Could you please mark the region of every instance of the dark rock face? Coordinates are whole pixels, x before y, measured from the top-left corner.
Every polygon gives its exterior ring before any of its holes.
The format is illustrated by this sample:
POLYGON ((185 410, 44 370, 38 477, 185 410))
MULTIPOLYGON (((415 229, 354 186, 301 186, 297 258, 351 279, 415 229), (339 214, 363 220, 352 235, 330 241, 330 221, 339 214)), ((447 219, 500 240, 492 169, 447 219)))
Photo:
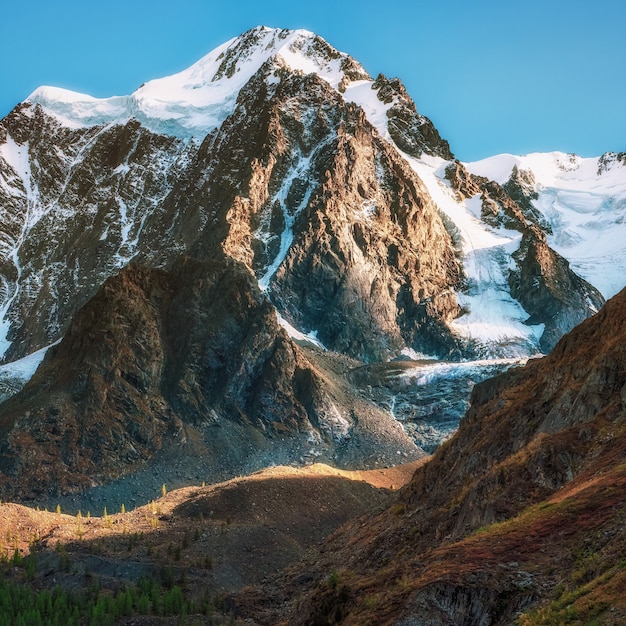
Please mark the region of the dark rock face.
POLYGON ((567 260, 562 257, 548 246, 544 236, 538 236, 532 229, 523 235, 520 247, 513 257, 517 264, 517 270, 510 273, 509 280, 512 295, 518 300, 530 315, 528 324, 542 323, 546 326, 539 345, 545 353, 549 352, 563 335, 583 321, 597 312, 604 304, 604 298, 593 286, 572 271, 567 260))
POLYGON ((607 170, 614 164, 617 163, 623 167, 626 163, 626 152, 614 153, 616 152, 607 152, 601 156, 598 165, 598 175, 607 170))
POLYGON ((413 596, 405 611, 407 615, 394 623, 394 626, 443 626, 451 624, 466 626, 501 624, 507 623, 512 615, 517 615, 532 602, 537 600, 537 594, 530 590, 521 588, 507 580, 494 581, 495 577, 484 575, 482 580, 472 580, 472 584, 461 585, 443 582, 433 583, 413 596))
POLYGON ((224 415, 234 419, 242 415, 260 429, 267 429, 272 436, 281 431, 296 432, 309 428, 307 411, 302 403, 310 398, 298 397, 305 387, 304 378, 309 384, 307 391, 311 396, 319 392, 314 376, 294 345, 278 326, 273 308, 261 295, 249 273, 232 262, 206 264, 184 259, 173 268, 177 288, 167 309, 163 330, 168 344, 170 357, 164 372, 164 394, 177 412, 188 420, 202 420, 215 415, 224 415))
MULTIPOLYGON (((0 455, 1 485, 4 495, 28 499, 72 492, 113 479, 141 466, 163 447, 165 439, 185 436, 188 425, 196 429, 212 425, 212 448, 251 445, 254 439, 299 440, 326 458, 350 459, 351 438, 357 447, 364 443, 353 421, 351 411, 326 393, 327 383, 278 325, 274 310, 245 266, 224 256, 221 260, 201 261, 182 256, 170 270, 152 270, 130 265, 118 275, 108 280, 94 298, 78 311, 60 345, 51 348, 34 378, 0 409, 0 422, 4 434, 0 455), (244 428, 239 442, 230 442, 229 422, 244 428)), ((420 451, 398 432, 385 434, 384 426, 378 433, 380 446, 419 456, 420 451)))
POLYGON ((454 158, 447 141, 441 138, 437 130, 428 118, 419 114, 413 101, 410 97, 401 81, 397 78, 388 79, 381 73, 376 79, 372 86, 377 91, 378 99, 387 104, 394 102, 387 113, 388 119, 388 130, 393 140, 402 151, 414 157, 419 157, 424 153, 450 160, 454 158))
POLYGON ((80 311, 68 330, 63 342, 50 350, 45 361, 23 391, 3 405, 1 422, 3 431, 2 452, 3 491, 18 497, 34 497, 54 488, 61 492, 80 489, 115 476, 122 467, 132 467, 149 456, 161 443, 167 429, 175 429, 175 424, 163 401, 159 386, 165 360, 165 347, 161 341, 156 312, 168 291, 167 276, 128 270, 123 275, 103 287, 97 296, 80 311))

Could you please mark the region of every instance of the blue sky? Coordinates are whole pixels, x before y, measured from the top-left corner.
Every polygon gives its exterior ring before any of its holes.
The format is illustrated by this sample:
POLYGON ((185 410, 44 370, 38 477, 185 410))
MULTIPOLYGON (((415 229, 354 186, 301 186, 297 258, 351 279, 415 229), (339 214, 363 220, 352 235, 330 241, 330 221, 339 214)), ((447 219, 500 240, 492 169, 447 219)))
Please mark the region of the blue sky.
POLYGON ((530 0, 514 2, 509 0, 356 1, 320 0, 311 3, 192 0, 118 0, 83 2, 68 0, 18 2, 0 0, 0 118, 40 85, 56 85, 100 97, 132 93, 142 82, 182 70, 223 42, 260 23, 273 27, 308 28, 360 61, 372 75, 400 76, 421 112, 431 118, 458 158, 469 161, 503 152, 522 153, 557 150, 588 156, 626 149, 626 2, 622 0, 530 0))

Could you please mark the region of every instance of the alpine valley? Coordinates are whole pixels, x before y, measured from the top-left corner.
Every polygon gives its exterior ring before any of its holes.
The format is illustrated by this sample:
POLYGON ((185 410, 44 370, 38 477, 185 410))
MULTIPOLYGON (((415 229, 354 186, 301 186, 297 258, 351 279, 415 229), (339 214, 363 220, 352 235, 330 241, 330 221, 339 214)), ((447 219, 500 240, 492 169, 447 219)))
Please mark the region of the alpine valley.
POLYGON ((571 154, 502 155, 462 164, 428 118, 420 114, 399 78, 371 77, 359 63, 310 32, 258 27, 222 45, 185 71, 143 84, 131 95, 99 99, 53 87, 40 87, 0 122, 0 486, 4 545, 8 578, 34 589, 85 590, 64 623, 176 623, 186 614, 193 624, 491 624, 624 623, 626 567, 626 434, 626 230, 626 152, 585 159, 571 154), (176 598, 171 610, 151 592, 147 579, 176 598), (106 506, 120 514, 84 519, 80 511, 101 511, 106 506), (39 510, 57 504, 77 517, 39 510))

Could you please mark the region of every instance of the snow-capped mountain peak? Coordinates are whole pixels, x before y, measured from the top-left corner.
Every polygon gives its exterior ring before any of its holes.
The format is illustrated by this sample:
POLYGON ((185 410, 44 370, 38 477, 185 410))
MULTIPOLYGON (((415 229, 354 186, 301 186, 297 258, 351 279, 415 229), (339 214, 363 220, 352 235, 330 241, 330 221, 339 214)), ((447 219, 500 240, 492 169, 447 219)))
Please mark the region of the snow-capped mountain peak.
POLYGON ((340 91, 351 81, 372 80, 363 67, 348 55, 338 51, 317 35, 305 30, 276 29, 259 26, 221 45, 188 68, 176 74, 147 82, 129 96, 115 96, 108 98, 98 98, 55 87, 39 87, 26 101, 42 105, 70 127, 104 124, 133 117, 153 131, 179 137, 203 137, 222 122, 234 109, 239 91, 264 64, 273 58, 276 66, 307 74, 314 73, 340 91))
MULTIPOLYGON (((376 394, 357 401, 382 403, 356 411, 330 392, 322 360, 325 349, 371 365, 408 355, 430 355, 449 361, 520 358, 551 349, 567 331, 602 308, 604 299, 594 286, 597 269, 624 281, 624 155, 607 155, 596 161, 558 154, 500 157, 480 165, 459 163, 428 117, 422 116, 399 79, 379 75, 374 81, 357 62, 310 32, 257 27, 219 47, 182 72, 146 83, 130 95, 100 99, 57 88, 41 88, 0 122, 0 363, 0 396, 16 394, 53 343, 23 397, 11 401, 11 413, 0 414, 3 424, 14 424, 4 458, 29 459, 36 477, 62 432, 93 445, 121 451, 102 472, 122 471, 158 450, 163 437, 181 424, 244 424, 256 446, 268 432, 305 438, 281 457, 306 459, 327 453, 345 459, 378 455, 379 440, 370 448, 361 416, 384 420, 383 438, 396 450, 416 451, 395 421, 434 414, 422 401, 376 394), (288 339, 316 345, 314 362, 288 339), (40 457, 32 454, 33 442, 41 440, 41 423, 46 433, 40 457), (109 439, 100 438, 103 423, 114 424, 109 439), (126 443, 119 446, 119 423, 126 443)), ((71 449, 55 466, 62 473, 71 465, 81 485, 91 482, 71 449)), ((382 381, 376 367, 357 384, 382 381)))
MULTIPOLYGON (((150 207, 141 198, 143 168, 136 167, 137 182, 130 183, 128 197, 120 192, 118 177, 127 178, 137 153, 145 156, 136 125, 159 136, 169 147, 164 163, 190 162, 200 141, 217 128, 221 146, 233 134, 252 134, 251 125, 264 126, 258 111, 266 106, 286 128, 299 129, 289 143, 284 137, 261 141, 265 148, 279 143, 286 152, 268 157, 251 157, 250 169, 266 187, 258 193, 242 182, 235 200, 249 204, 244 213, 255 214, 248 247, 240 245, 247 240, 234 237, 240 258, 255 268, 264 291, 274 279, 292 244, 294 219, 315 195, 314 183, 329 165, 307 144, 313 131, 318 148, 322 137, 338 150, 347 125, 370 124, 364 136, 376 129, 376 138, 368 151, 390 149, 394 154, 376 162, 369 179, 355 186, 354 203, 365 207, 365 215, 374 216, 388 187, 382 165, 396 158, 426 185, 419 192, 432 200, 447 222, 439 227, 456 241, 456 253, 463 265, 464 284, 451 281, 451 292, 462 305, 463 314, 449 328, 464 341, 480 346, 481 354, 515 355, 535 352, 539 337, 547 332, 542 315, 532 315, 511 291, 513 278, 523 265, 526 279, 532 264, 515 260, 545 245, 545 235, 536 234, 531 242, 527 232, 530 222, 518 216, 503 186, 515 174, 515 188, 537 223, 561 234, 559 215, 540 203, 551 194, 537 192, 566 189, 567 197, 559 194, 557 201, 566 205, 573 191, 588 204, 590 185, 622 180, 619 155, 601 162, 558 153, 520 157, 505 155, 468 166, 465 175, 430 120, 422 116, 399 79, 372 78, 358 62, 309 31, 256 27, 226 42, 183 71, 145 83, 130 95, 100 99, 57 88, 41 87, 28 99, 44 108, 23 107, 25 115, 51 114, 64 126, 85 134, 84 145, 64 157, 66 182, 41 210, 40 188, 31 190, 32 216, 57 206, 88 152, 109 135, 118 137, 114 148, 102 149, 110 155, 112 192, 120 220, 114 268, 121 267, 140 251, 139 238, 147 221, 175 187, 165 164, 150 207), (337 112, 311 131, 326 105, 337 112), (451 188, 447 168, 457 169, 459 188, 451 188), (468 188, 461 191, 462 179, 468 179, 468 188), (274 250, 272 237, 281 244, 274 250), (597 181, 601 168, 603 181, 597 181), (128 131, 119 130, 130 123, 128 131)), ((224 175, 230 184, 248 172, 241 159, 250 146, 238 144, 235 169, 224 175)), ((18 157, 26 148, 10 149, 6 159, 14 171, 27 171, 18 157)), ((295 326, 306 331, 318 330, 317 319, 302 319, 295 326)), ((594 294, 594 306, 587 309, 585 298, 570 307, 590 312, 601 305, 594 294)), ((574 265, 583 277, 597 278, 585 262, 574 265)), ((113 241, 113 225, 99 234, 99 241, 113 241)), ((363 254, 355 236, 349 242, 357 255, 363 254)), ((565 274, 569 275, 565 262, 553 258, 565 274)), ((350 146, 348 163, 353 164, 357 154, 350 146)), ((555 333, 555 338, 571 321, 569 317, 555 333)), ((235 216, 233 211, 226 219, 231 229, 235 216)), ((218 168, 222 152, 210 168, 218 168)), ((94 198, 94 213, 102 204, 94 198)), ((615 287, 602 284, 606 293, 615 287)), ((447 316, 453 310, 442 304, 447 316)), ((48 344, 56 335, 44 338, 48 344)))

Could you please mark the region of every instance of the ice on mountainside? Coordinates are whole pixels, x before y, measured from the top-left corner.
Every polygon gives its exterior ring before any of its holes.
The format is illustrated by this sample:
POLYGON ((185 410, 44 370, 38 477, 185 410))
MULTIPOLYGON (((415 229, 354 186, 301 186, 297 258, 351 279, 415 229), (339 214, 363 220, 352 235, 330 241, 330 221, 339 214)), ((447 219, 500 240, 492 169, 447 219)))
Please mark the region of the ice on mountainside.
POLYGON ((605 298, 612 297, 626 285, 626 168, 623 162, 609 155, 596 158, 582 158, 575 155, 554 152, 529 154, 525 156, 499 155, 466 165, 470 172, 504 183, 509 179, 514 167, 532 172, 535 179, 535 189, 539 197, 532 203, 545 218, 552 232, 547 234, 548 244, 570 262, 572 269, 597 288, 605 298))
POLYGON ((482 345, 485 356, 500 358, 519 358, 539 352, 538 344, 544 325, 529 325, 525 323, 529 315, 511 295, 507 280, 511 256, 519 247, 521 236, 520 232, 503 229, 493 229, 480 220, 480 197, 459 201, 443 175, 448 163, 438 158, 426 157, 419 160, 407 157, 411 165, 422 179, 439 208, 456 225, 461 241, 463 263, 468 280, 467 292, 458 294, 459 303, 468 311, 452 323, 459 334, 482 345))
POLYGON ((317 338, 317 331, 312 331, 306 334, 296 329, 283 318, 278 311, 276 311, 277 319, 280 325, 287 333, 294 340, 312 344, 322 349, 326 348, 317 338))

